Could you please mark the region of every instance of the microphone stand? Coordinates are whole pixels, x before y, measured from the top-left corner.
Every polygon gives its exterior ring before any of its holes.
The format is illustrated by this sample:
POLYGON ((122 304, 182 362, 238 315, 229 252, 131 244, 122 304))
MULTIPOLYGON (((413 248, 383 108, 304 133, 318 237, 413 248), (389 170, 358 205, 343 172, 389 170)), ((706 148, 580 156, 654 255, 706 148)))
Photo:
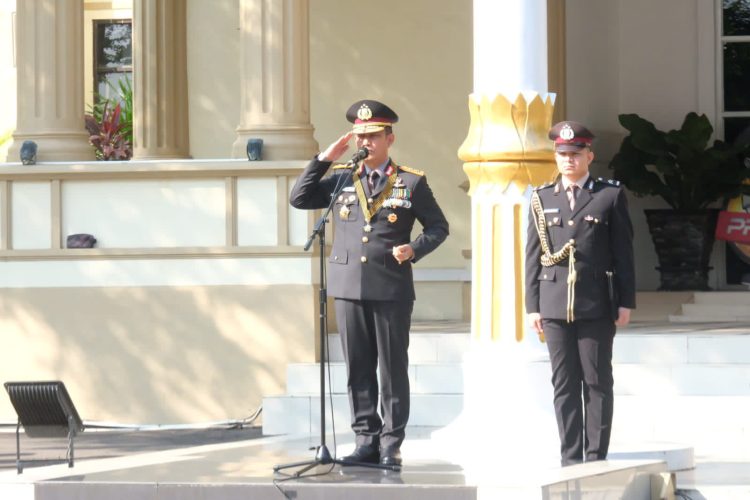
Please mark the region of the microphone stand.
MULTIPOLYGON (((277 465, 273 467, 274 472, 278 472, 284 469, 302 467, 291 476, 298 478, 307 471, 319 465, 336 465, 357 466, 387 470, 397 471, 401 470, 401 465, 387 465, 341 460, 332 456, 326 444, 325 383, 325 369, 328 352, 326 348, 328 332, 327 311, 327 293, 325 259, 325 230, 328 219, 336 200, 347 183, 342 181, 331 197, 331 201, 325 211, 315 225, 304 247, 304 251, 308 251, 317 236, 319 243, 319 266, 320 272, 319 305, 320 311, 319 318, 320 340, 319 346, 320 356, 319 368, 320 382, 320 444, 317 448, 314 459, 306 461, 277 465)), ((348 162, 355 168, 360 160, 348 162)))

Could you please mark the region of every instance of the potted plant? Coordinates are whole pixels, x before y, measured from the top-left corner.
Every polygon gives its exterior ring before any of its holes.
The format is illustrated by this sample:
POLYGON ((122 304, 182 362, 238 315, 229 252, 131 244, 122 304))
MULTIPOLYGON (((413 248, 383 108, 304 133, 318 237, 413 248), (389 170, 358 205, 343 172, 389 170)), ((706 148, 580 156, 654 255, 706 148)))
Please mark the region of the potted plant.
POLYGON ((90 135, 89 142, 94 147, 97 160, 128 160, 132 157, 133 149, 133 93, 130 78, 121 78, 116 85, 107 80, 111 98, 96 94, 96 101, 85 116, 85 126, 90 135))
POLYGON ((635 114, 620 114, 619 123, 630 132, 622 141, 619 151, 608 165, 614 172, 614 177, 621 182, 636 196, 659 196, 669 205, 669 209, 644 210, 658 257, 661 280, 660 290, 708 290, 709 265, 719 207, 728 200, 750 191, 750 185, 744 183, 750 176, 745 160, 750 150, 749 145, 731 145, 719 140, 710 143, 713 127, 706 116, 691 112, 685 117, 680 129, 665 132, 657 129, 654 124, 635 114))

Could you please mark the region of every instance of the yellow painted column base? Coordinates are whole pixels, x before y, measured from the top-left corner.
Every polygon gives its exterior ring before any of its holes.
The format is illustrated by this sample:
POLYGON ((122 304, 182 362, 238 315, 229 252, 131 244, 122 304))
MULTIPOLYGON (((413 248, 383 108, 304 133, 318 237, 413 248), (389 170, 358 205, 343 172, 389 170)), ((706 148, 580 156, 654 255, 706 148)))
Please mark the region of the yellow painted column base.
POLYGON ((525 328, 523 263, 529 188, 551 181, 557 174, 551 141, 546 137, 552 121, 554 96, 524 93, 512 100, 501 94, 492 96, 472 94, 468 97, 471 122, 467 137, 459 150, 459 157, 465 161, 463 169, 470 181, 469 194, 472 198, 472 333, 474 338, 498 341, 512 337, 516 341, 523 341, 525 328))

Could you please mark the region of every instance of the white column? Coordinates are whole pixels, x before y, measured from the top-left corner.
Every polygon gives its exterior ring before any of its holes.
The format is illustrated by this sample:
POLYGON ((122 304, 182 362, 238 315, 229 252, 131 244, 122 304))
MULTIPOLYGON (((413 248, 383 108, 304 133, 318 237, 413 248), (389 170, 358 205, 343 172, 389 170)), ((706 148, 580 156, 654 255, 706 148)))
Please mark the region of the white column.
POLYGON ((240 64, 241 86, 240 121, 232 153, 233 158, 246 158, 246 144, 249 137, 263 138, 263 160, 308 159, 318 151, 318 145, 313 136, 313 128, 310 122, 309 87, 309 0, 240 0, 240 17, 241 57, 240 64))
POLYGON ((459 151, 470 185, 472 215, 472 342, 464 360, 464 410, 459 420, 435 437, 452 441, 444 448, 468 450, 459 459, 469 475, 512 474, 516 477, 558 463, 557 430, 553 411, 549 369, 543 362, 547 356, 546 348, 528 328, 524 307, 524 257, 529 200, 532 187, 552 179, 556 172, 551 143, 547 137, 552 117, 554 96, 547 94, 547 35, 546 0, 474 0, 474 90, 469 97, 470 129, 459 151))
POLYGON ((547 93, 547 35, 546 0, 474 0, 474 91, 469 97, 471 120, 469 133, 458 154, 465 162, 464 169, 471 181, 473 249, 472 331, 474 338, 516 343, 524 338, 526 329, 523 299, 523 253, 530 186, 540 184, 552 178, 556 171, 547 132, 551 122, 554 96, 547 93), (504 27, 498 30, 499 19, 504 27))
POLYGON ((189 158, 186 35, 186 5, 184 0, 133 0, 134 101, 134 142, 133 159, 189 158))
POLYGON ((474 0, 474 75, 473 92, 491 95, 499 92, 513 98, 520 92, 528 90, 541 94, 547 93, 547 0, 474 0))
POLYGON ((8 155, 8 161, 19 161, 19 151, 24 140, 34 140, 38 146, 37 161, 70 161, 94 159, 94 150, 89 144, 84 125, 83 18, 83 0, 23 0, 17 2, 16 22, 18 98, 17 103, 17 126, 13 142, 8 155))

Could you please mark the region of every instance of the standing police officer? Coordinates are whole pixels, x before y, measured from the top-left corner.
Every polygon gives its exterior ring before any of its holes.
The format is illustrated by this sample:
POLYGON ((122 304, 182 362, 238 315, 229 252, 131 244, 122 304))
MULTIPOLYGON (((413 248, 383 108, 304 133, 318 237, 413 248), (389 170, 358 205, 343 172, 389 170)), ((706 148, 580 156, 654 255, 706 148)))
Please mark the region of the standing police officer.
POLYGON ((594 179, 589 176, 589 166, 595 157, 590 147, 594 136, 587 128, 577 122, 565 121, 552 126, 548 136, 555 142, 555 157, 560 175, 556 182, 536 188, 532 196, 526 251, 526 309, 533 329, 545 338, 550 356, 555 410, 561 444, 562 465, 605 459, 608 451, 613 414, 612 350, 616 327, 628 325, 631 309, 635 308, 635 289, 632 229, 625 193, 617 181, 594 179))
POLYGON ((343 191, 337 196, 332 213, 335 223, 334 244, 329 258, 328 273, 329 294, 335 298, 335 308, 347 368, 348 390, 356 450, 343 461, 401 465, 400 446, 404 439, 410 406, 408 359, 409 332, 415 295, 411 265, 439 246, 448 235, 448 224, 431 191, 423 172, 396 164, 389 158, 389 149, 396 138, 391 127, 399 118, 388 106, 373 100, 362 100, 353 104, 345 115, 354 127, 310 162, 297 181, 291 193, 290 202, 295 208, 314 209, 327 207, 337 187, 343 184, 343 191), (324 178, 332 163, 345 153, 353 135, 358 149, 366 148, 368 154, 358 169, 343 165, 334 166, 332 174, 324 178), (416 219, 424 230, 412 241, 411 234, 416 219), (380 366, 380 388, 375 371, 380 366), (380 389, 380 416, 378 412, 378 389, 380 389))

